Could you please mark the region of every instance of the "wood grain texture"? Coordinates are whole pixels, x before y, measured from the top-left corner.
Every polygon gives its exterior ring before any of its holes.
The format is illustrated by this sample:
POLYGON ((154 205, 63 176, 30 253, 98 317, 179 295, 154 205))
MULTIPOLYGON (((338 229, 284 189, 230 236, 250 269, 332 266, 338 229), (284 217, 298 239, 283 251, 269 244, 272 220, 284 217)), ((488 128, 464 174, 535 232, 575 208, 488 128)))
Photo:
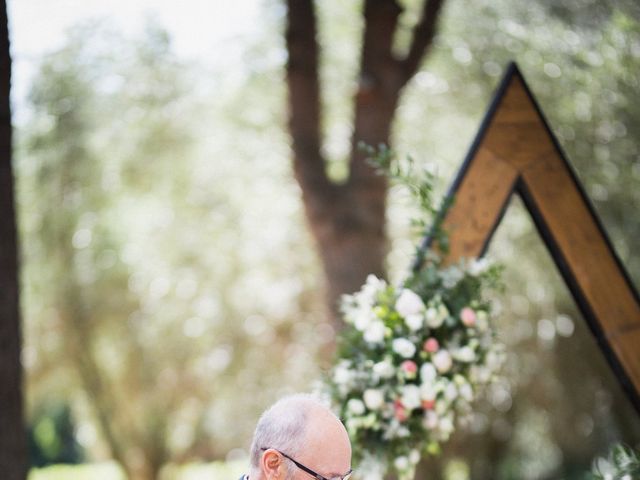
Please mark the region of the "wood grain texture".
POLYGON ((512 192, 520 194, 554 260, 611 365, 636 406, 640 409, 640 299, 617 257, 583 189, 559 147, 517 68, 512 66, 503 81, 451 193, 456 201, 444 220, 444 226, 450 234, 450 250, 447 262, 455 262, 461 258, 482 255, 503 215, 512 192))
POLYGON ((471 164, 456 192, 454 204, 449 211, 443 226, 445 231, 449 232, 450 242, 449 261, 455 261, 461 258, 468 258, 475 257, 481 254, 488 239, 488 234, 494 230, 500 220, 506 204, 510 197, 518 174, 516 170, 507 163, 500 160, 485 148, 481 148, 471 164))
POLYGON ((586 205, 565 163, 559 158, 550 157, 528 168, 522 176, 548 231, 552 233, 555 242, 580 289, 580 293, 588 303, 596 316, 605 335, 613 334, 620 330, 636 326, 640 327, 640 308, 603 235, 586 205))

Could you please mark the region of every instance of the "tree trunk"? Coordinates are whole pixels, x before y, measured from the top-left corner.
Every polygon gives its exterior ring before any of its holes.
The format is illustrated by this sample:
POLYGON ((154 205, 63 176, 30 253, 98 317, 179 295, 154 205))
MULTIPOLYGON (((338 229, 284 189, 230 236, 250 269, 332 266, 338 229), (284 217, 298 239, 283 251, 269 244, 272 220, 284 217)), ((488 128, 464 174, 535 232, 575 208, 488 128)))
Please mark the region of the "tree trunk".
POLYGON ((336 324, 339 298, 342 294, 357 291, 369 273, 385 276, 384 260, 387 249, 385 218, 387 182, 366 163, 365 155, 357 149, 360 141, 370 145, 388 144, 392 121, 402 88, 416 72, 423 57, 433 40, 436 22, 443 0, 426 0, 421 19, 415 28, 412 44, 406 56, 399 58, 392 53, 392 44, 401 8, 395 0, 366 0, 364 8, 365 25, 358 88, 355 98, 355 115, 348 181, 343 184, 335 184, 327 177, 325 169, 326 161, 321 152, 320 115, 320 88, 318 72, 319 48, 316 39, 316 20, 312 0, 288 0, 286 43, 288 52, 287 79, 289 94, 289 130, 292 138, 293 164, 295 176, 302 189, 305 211, 324 269, 327 287, 327 309, 336 324))
POLYGON ((27 472, 27 458, 26 435, 23 417, 22 396, 22 371, 20 360, 21 337, 20 332, 18 264, 16 221, 14 205, 12 163, 12 137, 10 103, 11 61, 10 57, 6 1, 1 1, 0 6, 1 13, 0 24, 0 39, 2 43, 0 47, 0 470, 3 480, 25 480, 27 472))

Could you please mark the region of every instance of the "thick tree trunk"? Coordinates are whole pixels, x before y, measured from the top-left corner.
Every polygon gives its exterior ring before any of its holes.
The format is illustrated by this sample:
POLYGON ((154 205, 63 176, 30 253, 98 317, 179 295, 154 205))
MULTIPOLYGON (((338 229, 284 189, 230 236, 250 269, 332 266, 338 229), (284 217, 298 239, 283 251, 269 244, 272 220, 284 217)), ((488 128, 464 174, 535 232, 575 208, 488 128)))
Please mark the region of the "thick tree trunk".
POLYGON ((338 301, 342 294, 357 291, 369 273, 385 276, 384 262, 387 245, 385 226, 386 180, 373 171, 358 148, 360 141, 370 145, 388 144, 392 121, 402 88, 415 73, 433 39, 436 22, 443 0, 426 0, 420 22, 415 29, 412 44, 406 56, 400 59, 392 54, 392 44, 401 8, 395 0, 366 0, 364 10, 365 25, 359 79, 359 86, 355 99, 355 115, 349 178, 346 183, 338 185, 329 180, 325 171, 325 160, 321 152, 320 115, 320 89, 318 73, 319 48, 316 39, 316 22, 312 0, 287 0, 288 8, 286 41, 288 51, 287 78, 289 93, 289 129, 292 139, 293 163, 295 176, 302 189, 304 206, 310 228, 315 238, 326 276, 328 311, 337 322, 338 301))
POLYGON ((27 454, 22 402, 22 371, 20 361, 21 338, 20 333, 19 298, 17 237, 14 202, 12 164, 12 139, 10 101, 11 62, 10 58, 6 2, 2 1, 0 5, 1 14, 0 21, 0 128, 0 473, 3 480, 25 480, 27 472, 27 454))

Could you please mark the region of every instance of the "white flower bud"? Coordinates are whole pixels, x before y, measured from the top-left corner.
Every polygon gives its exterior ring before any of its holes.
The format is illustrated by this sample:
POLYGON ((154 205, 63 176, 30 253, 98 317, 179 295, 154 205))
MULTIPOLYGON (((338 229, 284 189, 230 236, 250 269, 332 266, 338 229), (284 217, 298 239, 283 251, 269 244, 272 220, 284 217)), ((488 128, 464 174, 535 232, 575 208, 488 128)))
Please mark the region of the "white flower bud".
POLYGON ((434 365, 439 373, 446 373, 451 369, 452 365, 452 359, 450 353, 446 349, 442 349, 434 354, 432 361, 434 365))
POLYGON ((405 317, 416 314, 417 314, 425 310, 425 306, 421 298, 414 292, 408 289, 403 289, 400 295, 396 301, 395 308, 398 313, 403 317, 405 317))
POLYGON ((385 329, 384 322, 377 320, 370 323, 365 330, 363 334, 363 337, 366 342, 372 344, 381 343, 384 341, 385 329))
POLYGON ((433 329, 438 328, 442 325, 444 319, 438 314, 438 309, 431 307, 427 309, 425 317, 426 317, 426 322, 428 327, 433 329))
POLYGON ((409 468, 410 465, 409 460, 406 456, 400 456, 395 459, 394 464, 395 468, 399 471, 403 471, 409 468))
POLYGON ((351 413, 355 415, 362 415, 365 411, 365 406, 364 404, 361 400, 357 399, 350 399, 347 403, 347 410, 351 413))
POLYGON ((423 328, 424 324, 424 319, 422 314, 413 314, 405 317, 405 323, 410 330, 414 332, 419 330, 423 328))
POLYGON ((369 410, 375 411, 381 409, 385 402, 383 394, 381 390, 377 389, 366 389, 363 395, 364 402, 366 406, 369 410))
POLYGON ((461 362, 469 363, 474 361, 476 357, 474 350, 468 346, 466 346, 461 348, 454 352, 455 359, 461 362))
POLYGON ((421 397, 420 388, 415 385, 406 385, 401 388, 401 401, 404 407, 409 410, 413 410, 421 406, 421 397))
POLYGON ((405 358, 409 358, 413 357, 416 351, 416 347, 412 342, 407 339, 403 338, 398 338, 393 340, 392 347, 393 351, 397 353, 401 356, 405 358))
POLYGON ((349 363, 339 363, 335 368, 333 374, 333 381, 338 385, 347 385, 351 383, 354 376, 353 371, 349 369, 349 363))
POLYGON ((431 362, 426 362, 421 366, 420 371, 420 377, 423 383, 430 383, 435 380, 437 376, 437 372, 435 367, 431 362))
POLYGON ((394 376, 396 372, 391 362, 387 360, 384 360, 373 365, 373 371, 374 373, 381 378, 386 379, 390 378, 394 376))

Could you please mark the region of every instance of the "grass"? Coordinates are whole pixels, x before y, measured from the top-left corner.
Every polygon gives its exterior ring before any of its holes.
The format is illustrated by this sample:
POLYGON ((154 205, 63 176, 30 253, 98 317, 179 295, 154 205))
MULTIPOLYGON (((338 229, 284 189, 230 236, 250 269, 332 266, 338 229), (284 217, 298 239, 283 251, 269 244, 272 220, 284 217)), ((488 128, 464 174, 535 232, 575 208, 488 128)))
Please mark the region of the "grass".
MULTIPOLYGON (((28 476, 28 480, 126 480, 124 474, 117 464, 110 462, 92 464, 70 465, 55 465, 37 469, 31 469, 28 476)), ((234 462, 218 462, 197 464, 197 463, 180 466, 174 465, 169 465, 163 469, 160 480, 237 480, 246 469, 246 462, 242 461, 234 462)))

